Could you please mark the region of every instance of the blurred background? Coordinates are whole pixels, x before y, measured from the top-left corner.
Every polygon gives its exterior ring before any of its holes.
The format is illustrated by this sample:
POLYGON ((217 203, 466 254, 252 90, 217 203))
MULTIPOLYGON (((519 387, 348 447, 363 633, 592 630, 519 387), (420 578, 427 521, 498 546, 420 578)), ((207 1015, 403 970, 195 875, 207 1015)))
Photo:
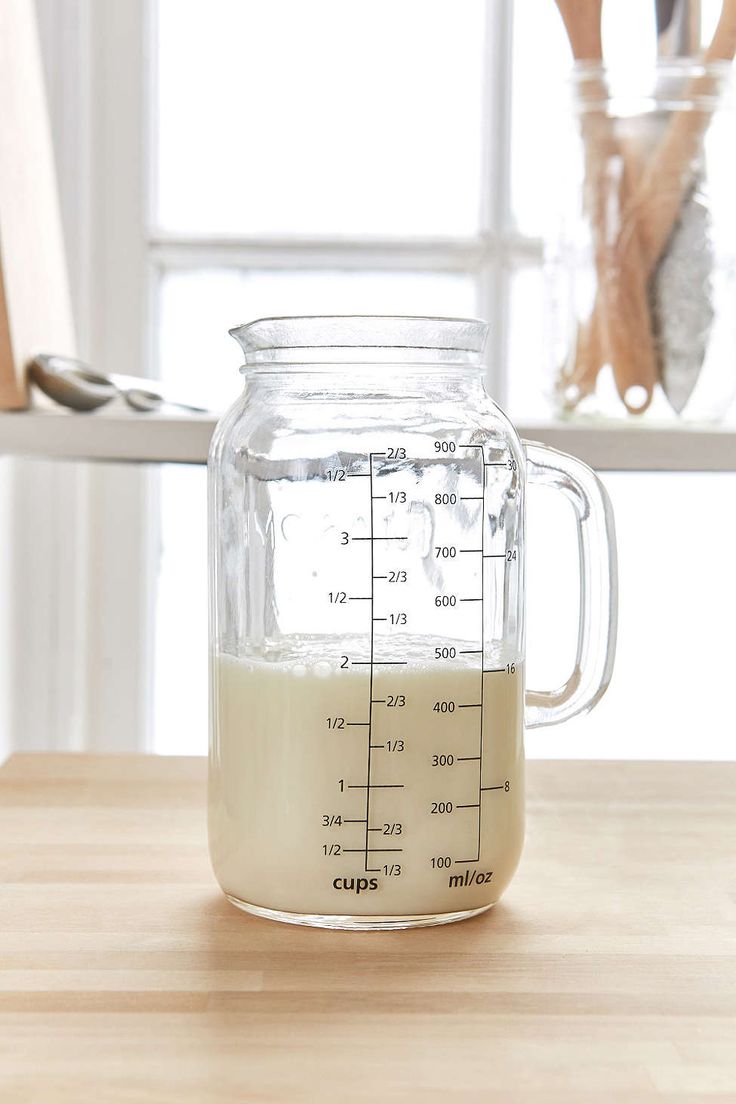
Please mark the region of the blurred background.
MULTIPOLYGON (((226 333, 234 324, 270 314, 363 313, 474 315, 491 322, 487 388, 515 420, 525 425, 553 417, 545 242, 555 235, 565 191, 566 76, 572 57, 554 0, 206 0, 36 0, 80 352, 90 363, 109 371, 157 376, 219 409, 234 399, 240 387, 238 350, 226 333)), ((0 753, 23 747, 205 753, 207 741, 206 473, 202 467, 94 464, 0 459, 0 515, 6 536, 0 549, 0 753)), ((627 472, 604 475, 616 512, 620 544, 621 620, 618 662, 610 692, 593 715, 528 737, 530 755, 612 758, 734 758, 734 721, 727 706, 736 657, 732 623, 736 605, 736 474, 627 472)), ((529 498, 529 681, 550 687, 567 673, 576 634, 577 556, 571 517, 541 490, 529 498)), ((609 5, 604 29, 609 53, 631 67, 652 55, 653 5, 619 0, 609 5)), ((721 4, 704 0, 703 37, 711 33, 721 4)))

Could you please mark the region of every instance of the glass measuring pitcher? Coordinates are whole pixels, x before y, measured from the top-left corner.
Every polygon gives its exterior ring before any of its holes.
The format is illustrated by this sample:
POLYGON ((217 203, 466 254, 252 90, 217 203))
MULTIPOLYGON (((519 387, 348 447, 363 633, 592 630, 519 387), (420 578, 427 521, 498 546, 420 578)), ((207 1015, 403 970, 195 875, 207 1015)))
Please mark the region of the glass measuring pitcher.
POLYGON ((522 850, 524 815, 523 727, 555 723, 594 706, 611 679, 616 629, 615 537, 610 501, 595 474, 579 461, 537 444, 525 444, 484 389, 481 357, 487 326, 476 320, 363 317, 264 319, 231 331, 245 352, 245 393, 220 420, 210 452, 211 734, 209 789, 209 837, 213 868, 228 899, 247 911, 285 921, 341 928, 397 928, 459 920, 492 906, 510 883, 522 850), (553 692, 524 690, 524 538, 526 481, 554 486, 571 501, 578 529, 580 556, 579 638, 574 669, 564 686, 553 692))

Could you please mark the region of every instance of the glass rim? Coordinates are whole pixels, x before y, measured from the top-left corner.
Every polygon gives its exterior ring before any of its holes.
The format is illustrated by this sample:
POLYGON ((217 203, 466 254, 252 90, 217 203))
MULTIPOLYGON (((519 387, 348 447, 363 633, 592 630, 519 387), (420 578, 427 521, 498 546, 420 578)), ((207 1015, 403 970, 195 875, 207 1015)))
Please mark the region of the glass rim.
POLYGON ((361 350, 382 352, 381 360, 393 350, 418 351, 438 354, 443 361, 455 354, 464 359, 482 356, 489 327, 483 319, 433 316, 348 314, 277 316, 260 318, 235 327, 227 331, 242 347, 246 365, 284 361, 286 354, 292 363, 302 361, 304 352, 317 353, 321 350, 341 351, 361 350))
POLYGON ((701 57, 658 58, 642 70, 634 71, 623 65, 609 65, 597 60, 580 60, 573 63, 568 74, 567 84, 574 99, 574 111, 579 114, 598 110, 608 104, 634 106, 641 112, 656 110, 682 111, 702 109, 728 108, 732 106, 736 71, 732 62, 720 59, 709 61, 701 57))
POLYGON ((637 85, 650 81, 653 76, 663 75, 679 76, 685 74, 696 76, 717 75, 733 79, 735 65, 732 61, 721 59, 708 60, 702 57, 692 56, 655 58, 649 66, 637 72, 624 65, 607 65, 604 61, 580 59, 573 62, 570 69, 569 78, 572 84, 595 75, 628 77, 628 84, 637 85))

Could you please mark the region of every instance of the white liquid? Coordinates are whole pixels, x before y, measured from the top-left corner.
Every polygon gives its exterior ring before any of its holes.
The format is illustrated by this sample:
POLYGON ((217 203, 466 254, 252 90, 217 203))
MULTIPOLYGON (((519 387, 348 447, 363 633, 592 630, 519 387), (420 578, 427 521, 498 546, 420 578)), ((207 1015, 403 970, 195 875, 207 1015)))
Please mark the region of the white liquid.
POLYGON ((427 916, 476 909, 496 902, 510 881, 519 860, 523 839, 523 679, 521 666, 480 676, 478 655, 462 666, 440 662, 374 669, 370 764, 371 789, 367 791, 370 681, 368 669, 341 670, 338 663, 257 662, 222 655, 213 659, 213 707, 209 805, 210 849, 214 870, 225 893, 244 903, 289 913, 358 916, 427 916), (436 710, 436 703, 454 702, 452 712, 436 710))

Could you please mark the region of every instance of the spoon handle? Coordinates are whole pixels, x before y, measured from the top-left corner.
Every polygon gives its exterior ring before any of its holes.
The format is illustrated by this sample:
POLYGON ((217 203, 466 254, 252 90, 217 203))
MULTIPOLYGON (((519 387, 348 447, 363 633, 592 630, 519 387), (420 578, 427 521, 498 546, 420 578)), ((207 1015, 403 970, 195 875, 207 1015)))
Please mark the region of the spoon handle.
POLYGON ((121 389, 120 393, 128 405, 138 412, 154 412, 159 410, 163 407, 169 407, 188 412, 204 414, 211 412, 204 407, 168 399, 157 392, 139 386, 121 389))

